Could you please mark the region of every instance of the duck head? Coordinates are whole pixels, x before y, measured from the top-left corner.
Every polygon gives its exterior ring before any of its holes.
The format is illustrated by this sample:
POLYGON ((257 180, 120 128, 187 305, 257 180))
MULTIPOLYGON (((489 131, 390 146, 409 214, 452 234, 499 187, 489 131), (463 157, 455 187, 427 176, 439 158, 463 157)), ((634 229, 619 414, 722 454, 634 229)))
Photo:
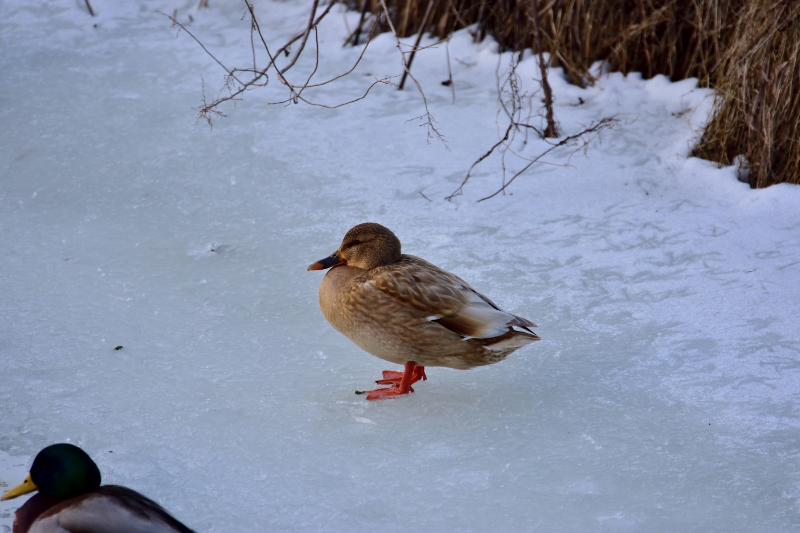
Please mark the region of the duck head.
POLYGON ((331 255, 310 265, 307 270, 321 270, 342 265, 347 265, 366 270, 394 263, 400 259, 401 253, 401 245, 399 240, 388 228, 376 223, 362 223, 350 229, 346 234, 338 250, 331 255))
POLYGON ((49 446, 40 451, 34 460, 29 473, 24 481, 1 496, 0 500, 8 500, 37 490, 43 494, 57 498, 70 498, 96 490, 100 486, 101 476, 98 467, 86 453, 76 446, 66 443, 61 443, 49 446))

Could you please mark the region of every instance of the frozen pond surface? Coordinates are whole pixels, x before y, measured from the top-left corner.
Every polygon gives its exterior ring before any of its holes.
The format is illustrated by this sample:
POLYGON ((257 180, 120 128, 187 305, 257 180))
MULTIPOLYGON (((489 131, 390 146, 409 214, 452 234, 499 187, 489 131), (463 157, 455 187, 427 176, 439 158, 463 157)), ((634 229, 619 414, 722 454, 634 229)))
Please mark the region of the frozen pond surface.
MULTIPOLYGON (((225 61, 247 60, 248 35, 238 2, 211 1, 211 9, 195 11, 196 1, 91 2, 100 16, 91 19, 77 0, 0 2, 0 227, 4 240, 0 263, 0 483, 17 484, 37 450, 56 441, 76 442, 96 459, 107 483, 126 485, 155 499, 197 532, 258 531, 374 531, 393 527, 417 531, 784 531, 800 529, 800 329, 800 189, 784 185, 752 192, 733 172, 686 156, 710 106, 709 93, 692 84, 611 74, 587 90, 568 85, 553 71, 556 113, 567 134, 603 116, 616 115, 623 123, 571 159, 571 166, 537 166, 516 181, 507 195, 476 203, 502 183, 499 157, 479 165, 463 196, 445 202, 475 159, 498 139, 494 45, 473 45, 463 32, 450 44, 457 101, 452 106, 443 46, 418 54, 414 66, 450 149, 426 140, 424 130, 408 120, 422 113, 418 93, 380 86, 363 102, 332 111, 304 106, 267 106, 270 97, 285 96, 274 79, 272 92, 252 93, 210 131, 190 110, 201 101, 201 74, 212 97, 222 82, 220 71, 184 33, 178 37, 158 10, 177 13, 225 61), (348 227, 369 219, 394 229, 409 252, 462 276, 509 311, 538 322, 541 340, 500 364, 466 372, 432 368, 413 396, 369 404, 353 390, 367 388, 387 365, 360 350, 326 324, 316 303, 320 275, 305 266, 335 250, 348 227)), ((356 96, 376 77, 399 72, 393 40, 381 35, 353 75, 313 95, 329 104, 356 96)), ((257 5, 265 30, 278 44, 305 23, 305 4, 267 1, 257 5)), ((359 50, 344 48, 344 14, 336 13, 320 33, 325 73, 341 71, 353 62, 359 50)), ((7 532, 21 499, 0 504, 0 529, 7 532)), ((519 71, 529 87, 536 71, 528 58, 519 71)), ((534 138, 521 152, 534 156, 546 146, 534 138)))

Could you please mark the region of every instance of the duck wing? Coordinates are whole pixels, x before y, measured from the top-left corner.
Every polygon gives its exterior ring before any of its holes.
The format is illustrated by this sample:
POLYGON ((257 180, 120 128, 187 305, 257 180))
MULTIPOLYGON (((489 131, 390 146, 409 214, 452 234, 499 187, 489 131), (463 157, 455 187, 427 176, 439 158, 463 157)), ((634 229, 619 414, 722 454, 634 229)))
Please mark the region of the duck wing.
POLYGON ((528 328, 537 327, 533 322, 502 310, 488 298, 481 294, 459 277, 415 256, 403 255, 400 260, 393 264, 372 269, 366 274, 365 285, 381 291, 398 303, 411 308, 427 319, 435 322, 466 339, 490 339, 514 332, 536 339, 540 338, 528 328))
POLYGON ((42 513, 31 525, 30 532, 45 533, 195 533, 173 517, 168 512, 155 502, 133 490, 121 486, 107 485, 87 494, 63 501, 42 513))

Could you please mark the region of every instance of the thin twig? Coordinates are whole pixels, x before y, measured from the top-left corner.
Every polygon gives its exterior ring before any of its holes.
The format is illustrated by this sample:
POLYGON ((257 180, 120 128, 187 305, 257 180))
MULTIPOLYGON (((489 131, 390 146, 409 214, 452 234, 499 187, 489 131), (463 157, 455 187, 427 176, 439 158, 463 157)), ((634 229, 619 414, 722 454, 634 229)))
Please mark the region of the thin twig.
POLYGON ((433 43, 423 46, 407 44, 407 43, 400 42, 401 46, 411 49, 409 52, 404 51, 404 54, 415 51, 422 51, 431 48, 435 48, 443 42, 446 42, 450 37, 439 39, 439 40, 433 43))
MULTIPOLYGON (((259 25, 253 9, 248 0, 244 0, 251 14, 253 24, 254 25, 261 41, 270 60, 267 67, 258 73, 261 75, 265 75, 266 71, 272 66, 274 66, 280 82, 288 87, 293 98, 296 94, 293 87, 285 78, 282 71, 276 67, 276 59, 282 51, 288 49, 289 45, 288 43, 278 50, 274 56, 271 53, 259 25)), ((256 76, 250 83, 254 82, 261 76, 256 76)), ((240 88, 239 93, 244 92, 245 88, 240 88)), ((212 105, 216 106, 216 102, 212 105)))
POLYGON ((422 99, 425 110, 425 114, 410 120, 421 119, 426 119, 421 125, 427 127, 427 133, 428 139, 435 138, 444 144, 445 147, 449 150, 446 139, 438 130, 436 126, 436 122, 428 107, 428 102, 421 85, 415 77, 408 69, 405 60, 405 58, 399 38, 391 19, 388 8, 384 0, 380 0, 385 16, 395 40, 396 47, 401 56, 401 60, 404 70, 414 83, 422 99))
MULTIPOLYGON (((337 1, 331 0, 325 9, 315 17, 319 0, 315 0, 312 12, 309 18, 310 24, 305 30, 297 33, 273 54, 271 53, 258 23, 252 4, 247 0, 243 0, 251 17, 251 41, 253 31, 257 34, 269 58, 267 65, 261 69, 256 69, 254 44, 251 44, 254 63, 252 69, 229 68, 225 65, 190 31, 173 16, 165 15, 177 26, 188 34, 226 73, 228 78, 234 80, 239 85, 234 89, 229 81, 225 81, 230 93, 220 97, 210 103, 205 101, 202 107, 198 109, 199 117, 210 119, 209 115, 226 116, 215 109, 226 101, 236 101, 245 92, 253 88, 266 86, 269 80, 267 73, 270 69, 274 68, 280 82, 290 89, 291 98, 297 99, 299 90, 306 88, 305 86, 293 86, 283 74, 296 63, 299 54, 305 46, 311 28, 315 28, 330 11, 337 1), (277 58, 283 53, 287 51, 291 45, 301 39, 305 40, 286 67, 279 69, 276 65, 277 58), (238 76, 242 73, 250 73, 251 77, 245 81, 238 76)), ((317 84, 310 87, 322 85, 317 84)))
POLYGON ((446 49, 446 54, 448 73, 448 85, 451 89, 452 97, 452 104, 455 104, 456 94, 455 96, 454 82, 451 69, 451 64, 449 52, 449 42, 452 37, 452 33, 448 38, 446 44, 445 51, 446 49))
MULTIPOLYGON (((307 40, 312 28, 315 27, 314 19, 319 0, 313 0, 313 2, 306 29, 303 33, 302 39, 300 44, 289 63, 285 67, 280 70, 280 74, 283 74, 292 68, 302 53, 302 52, 305 47, 307 40)), ((329 3, 329 7, 335 3, 333 1, 329 3)))
MULTIPOLYGON (((312 78, 316 73, 318 69, 319 65, 319 50, 318 31, 315 25, 314 29, 315 39, 315 64, 314 68, 307 78, 305 83, 301 87, 297 94, 298 99, 300 95, 308 86, 312 78)), ((297 103, 297 99, 296 97, 294 103, 297 103)))
MULTIPOLYGON (((213 109, 206 113, 199 113, 197 117, 197 121, 201 118, 205 119, 209 126, 209 127, 213 129, 213 122, 210 115, 213 115, 219 117, 225 117, 225 115, 217 109, 213 109)), ((204 79, 201 75, 201 92, 203 96, 203 107, 207 106, 206 102, 205 93, 204 79)))
POLYGON ((434 4, 434 0, 430 0, 424 16, 420 25, 416 40, 407 62, 406 63, 402 77, 399 86, 399 90, 403 90, 403 89, 407 75, 410 71, 411 66, 423 34, 426 25, 434 4))
POLYGON ((538 0, 531 0, 534 14, 534 24, 540 70, 542 79, 541 82, 545 97, 546 116, 547 124, 544 137, 554 138, 558 137, 558 129, 555 122, 553 110, 553 104, 552 91, 547 76, 547 67, 544 59, 542 45, 538 0))
MULTIPOLYGON (((363 2, 359 22, 354 34, 353 39, 353 45, 354 47, 358 45, 358 43, 362 29, 366 14, 369 4, 369 0, 363 0, 363 2)), ((347 39, 344 43, 347 44, 347 39)))
MULTIPOLYGON (((298 95, 297 98, 307 104, 315 107, 319 107, 327 109, 335 109, 360 101, 367 97, 372 88, 379 84, 391 85, 396 87, 396 85, 389 80, 393 77, 386 77, 384 78, 378 79, 373 82, 360 97, 348 101, 333 105, 328 105, 310 101, 301 96, 298 95)), ((275 102, 270 102, 266 105, 272 105, 285 104, 290 102, 293 98, 290 98, 283 101, 275 102)))
POLYGON ((552 151, 559 147, 575 143, 585 135, 595 133, 607 128, 614 126, 618 121, 612 117, 606 117, 592 124, 588 127, 575 134, 566 137, 543 152, 533 159, 524 167, 514 175, 511 179, 506 182, 496 191, 490 195, 478 200, 480 202, 492 198, 502 192, 518 177, 526 171, 543 157, 552 151))
MULTIPOLYGON (((209 51, 201 41, 190 31, 172 15, 168 15, 160 11, 157 11, 171 20, 174 26, 178 26, 183 31, 189 35, 206 53, 210 57, 231 77, 236 78, 233 71, 229 69, 209 51)), ((236 79, 241 83, 241 80, 236 79)))
POLYGON ((508 139, 514 124, 510 124, 507 129, 503 138, 495 144, 484 154, 474 162, 471 166, 462 182, 454 192, 444 199, 449 201, 454 197, 463 194, 463 188, 469 179, 471 175, 472 170, 481 162, 492 154, 496 148, 505 143, 508 139))
MULTIPOLYGON (((253 62, 252 71, 254 73, 258 72, 257 65, 257 57, 255 47, 255 28, 254 23, 252 19, 252 12, 251 15, 251 19, 250 38, 251 54, 253 62)), ((241 18, 244 19, 244 16, 241 18)))
MULTIPOLYGON (((358 58, 350 69, 325 81, 320 83, 307 85, 302 88, 310 88, 319 87, 330 83, 348 75, 354 71, 357 67, 361 61, 369 46, 372 41, 375 28, 373 27, 366 43, 358 58)), ((390 77, 386 77, 387 80, 395 75, 390 77)))

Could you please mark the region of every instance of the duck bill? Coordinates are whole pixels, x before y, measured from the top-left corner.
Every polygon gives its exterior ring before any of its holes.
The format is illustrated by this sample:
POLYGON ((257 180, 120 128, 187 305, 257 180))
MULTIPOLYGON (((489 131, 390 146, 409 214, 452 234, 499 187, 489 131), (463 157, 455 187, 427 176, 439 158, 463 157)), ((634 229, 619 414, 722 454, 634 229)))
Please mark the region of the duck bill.
POLYGON ((322 270, 330 268, 337 266, 346 264, 346 261, 340 258, 337 251, 329 257, 322 259, 308 266, 307 270, 322 270))
POLYGON ((38 489, 38 488, 33 482, 29 473, 24 481, 19 485, 11 489, 5 493, 0 497, 0 501, 3 501, 15 498, 22 495, 32 492, 38 489))

